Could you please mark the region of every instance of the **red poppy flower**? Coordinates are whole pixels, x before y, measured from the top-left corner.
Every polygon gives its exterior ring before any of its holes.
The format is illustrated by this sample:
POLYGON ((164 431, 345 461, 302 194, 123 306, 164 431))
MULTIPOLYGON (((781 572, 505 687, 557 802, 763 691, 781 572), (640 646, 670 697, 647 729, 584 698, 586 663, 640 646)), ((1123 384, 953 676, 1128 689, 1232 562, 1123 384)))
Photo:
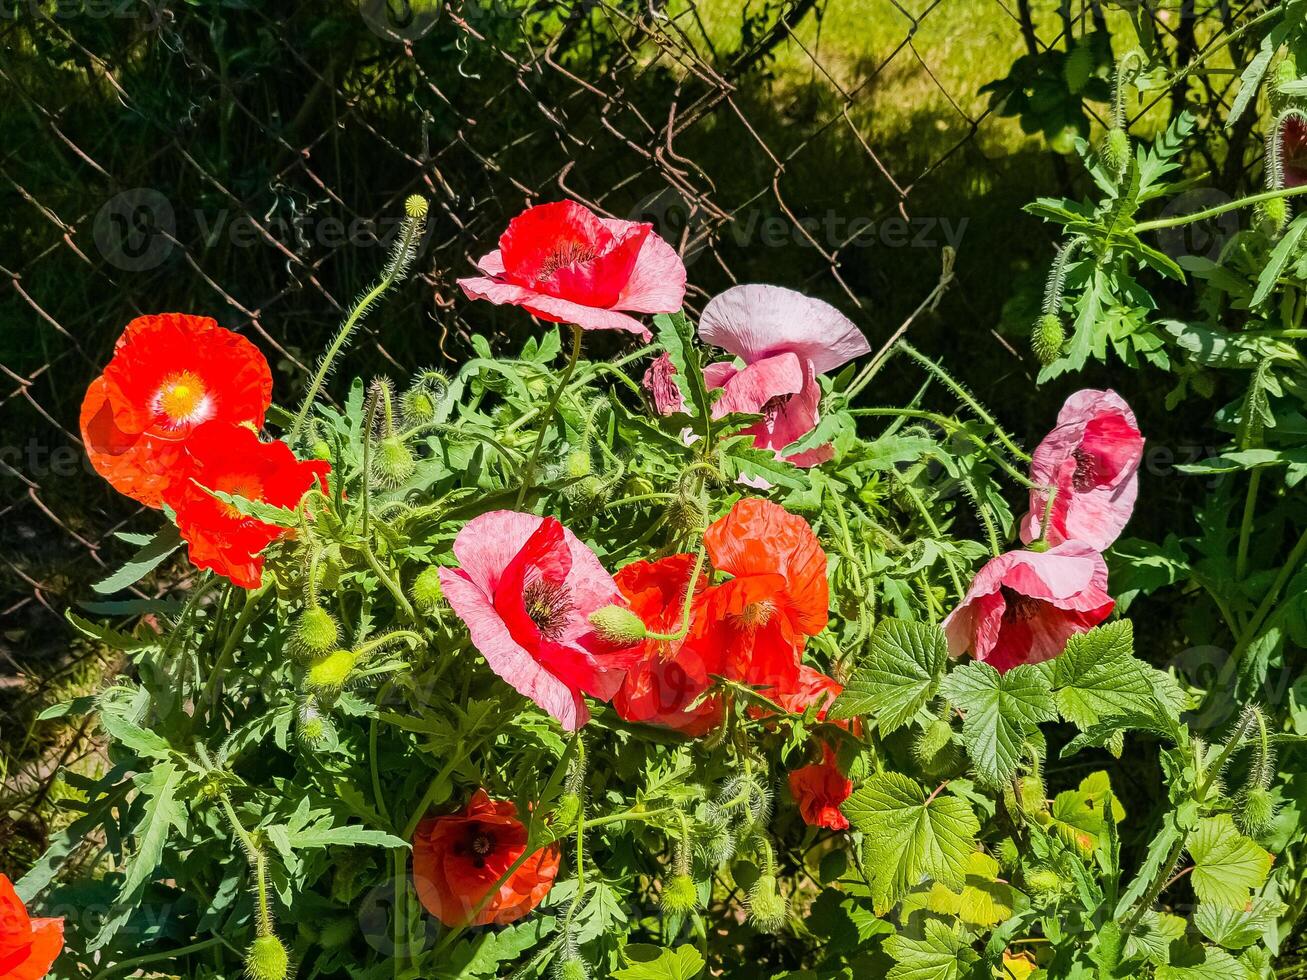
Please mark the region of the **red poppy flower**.
POLYGON ((39 980, 46 977, 51 967, 63 949, 64 920, 60 918, 31 918, 9 879, 0 873, 0 977, 4 980, 39 980))
POLYGON ((559 869, 560 855, 557 843, 534 852, 491 894, 495 884, 524 852, 527 844, 527 827, 517 819, 516 806, 510 801, 493 801, 483 789, 478 789, 462 812, 427 819, 418 825, 413 840, 414 886, 424 907, 447 926, 502 925, 519 920, 536 908, 552 887, 559 869), (478 912, 477 908, 487 895, 492 895, 478 912))
POLYGON ((272 375, 264 357, 252 343, 208 318, 179 314, 162 314, 137 318, 126 327, 104 372, 89 387, 79 416, 82 435, 92 466, 120 492, 150 507, 160 508, 168 484, 176 479, 186 441, 197 426, 215 420, 261 427, 271 400, 272 375))
POLYGON ((461 567, 439 569, 441 584, 451 606, 468 627, 473 643, 497 674, 573 732, 590 718, 583 694, 610 701, 622 683, 624 668, 637 659, 637 647, 614 648, 600 638, 587 617, 604 606, 624 603, 623 596, 594 553, 554 518, 508 511, 493 511, 474 518, 459 531, 452 547, 461 567))
MULTIPOLYGON (((720 673, 719 658, 692 634, 679 641, 645 640, 638 648, 638 660, 628 667, 624 681, 613 699, 614 708, 622 719, 666 726, 696 737, 705 733, 721 723, 722 709, 719 697, 709 698, 692 710, 687 707, 711 686, 710 673, 720 673)), ((619 570, 614 579, 633 610, 652 631, 668 634, 680 631, 686 593, 696 556, 680 554, 654 561, 635 561, 619 570)), ((696 586, 696 603, 706 584, 702 574, 696 586)))
POLYGON ((834 752, 829 745, 823 744, 823 762, 805 766, 790 773, 788 779, 792 795, 805 822, 809 825, 839 831, 849 828, 849 822, 839 807, 852 794, 853 784, 839 769, 834 752))
POLYGON ((826 557, 814 532, 805 520, 762 498, 744 498, 737 502, 728 515, 712 524, 703 535, 707 553, 714 567, 735 577, 704 592, 705 643, 716 643, 724 659, 722 673, 741 682, 789 690, 799 678, 799 662, 806 636, 818 634, 826 626, 829 600, 826 557))
POLYGON ((253 430, 217 420, 196 428, 187 442, 187 454, 182 477, 168 487, 165 501, 175 512, 178 529, 188 544, 189 559, 198 567, 211 570, 250 590, 261 584, 263 560, 261 553, 270 543, 286 535, 289 529, 246 516, 202 489, 215 490, 286 508, 294 508, 317 480, 325 487, 330 465, 322 460, 298 461, 285 442, 261 442, 253 430))
POLYGON ((629 331, 649 340, 650 331, 638 320, 626 313, 668 313, 681 309, 687 273, 676 251, 652 231, 651 224, 601 218, 579 203, 564 201, 533 206, 513 219, 499 241, 499 249, 484 256, 476 263, 485 276, 460 279, 459 284, 469 298, 520 306, 550 322, 574 323, 587 330, 607 329, 629 331))
POLYGON ((1279 144, 1281 175, 1283 188, 1291 188, 1307 184, 1307 117, 1300 112, 1289 112, 1283 117, 1277 137, 1279 144))
POLYGON ((1017 665, 1047 661, 1061 655, 1070 636, 1087 631, 1109 617, 1115 603, 1106 590, 1108 574, 1104 559, 1092 546, 1080 541, 1067 541, 1045 552, 1012 551, 990 560, 977 574, 962 602, 942 623, 953 656, 970 651, 976 659, 1004 672, 1017 665))
POLYGON ((1067 540, 1082 540, 1101 552, 1112 545, 1130 518, 1137 495, 1139 465, 1145 443, 1129 406, 1115 391, 1086 389, 1070 395, 1059 413, 1056 426, 1033 452, 1031 471, 1030 509, 1021 523, 1021 538, 1028 543, 1038 538, 1047 507, 1047 486, 1057 488, 1045 540, 1052 546, 1067 540))

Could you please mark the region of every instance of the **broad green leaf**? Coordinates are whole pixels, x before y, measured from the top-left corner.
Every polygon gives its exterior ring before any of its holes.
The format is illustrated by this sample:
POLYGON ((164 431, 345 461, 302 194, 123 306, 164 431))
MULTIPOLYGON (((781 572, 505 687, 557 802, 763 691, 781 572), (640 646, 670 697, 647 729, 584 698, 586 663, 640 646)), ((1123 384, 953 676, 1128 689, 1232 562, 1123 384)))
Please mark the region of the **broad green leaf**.
POLYGON ((892 619, 881 621, 873 630, 867 662, 858 669, 832 706, 828 715, 829 720, 841 720, 860 715, 872 715, 881 733, 889 733, 905 725, 935 693, 948 657, 947 643, 942 630, 931 624, 892 619))
POLYGON ((705 964, 703 957, 693 945, 684 944, 673 949, 664 949, 644 944, 632 944, 625 946, 624 953, 629 965, 610 974, 616 980, 692 980, 702 972, 705 964))
POLYGON ((1295 253, 1299 242, 1307 229, 1307 215, 1299 215, 1285 231, 1258 278, 1257 288, 1250 302, 1251 306, 1256 307, 1265 301, 1277 284, 1280 276, 1295 253))
POLYGON ((1111 717, 1134 714, 1149 715, 1159 710, 1145 664, 1133 657, 1133 632, 1130 620, 1123 620, 1071 637, 1063 654, 1041 666, 1050 680, 1059 714, 1084 731, 1111 717))
POLYGON ((151 537, 137 553, 115 572, 92 585, 93 590, 102 594, 114 593, 133 585, 161 564, 165 559, 179 548, 182 542, 177 528, 170 524, 162 528, 151 537))
POLYGON ((959 892, 938 882, 934 883, 927 899, 926 908, 936 913, 955 916, 967 924, 989 929, 1012 916, 1016 902, 1015 892, 1011 885, 998 880, 1000 869, 997 861, 982 851, 974 851, 969 857, 965 884, 959 892))
POLYGON ((1169 962, 1171 945, 1185 935, 1187 922, 1181 917, 1150 909, 1145 911, 1127 943, 1126 959, 1142 956, 1155 965, 1162 965, 1169 962))
POLYGON ((1001 786, 1016 772, 1026 738, 1036 732, 1038 723, 1055 720, 1057 713, 1045 673, 1036 665, 1021 665, 1001 674, 989 664, 974 661, 948 674, 940 690, 954 705, 964 711, 962 738, 981 781, 990 786, 1001 786))
POLYGON ((1286 906, 1281 902, 1258 896, 1247 907, 1235 908, 1213 903, 1200 902, 1194 914, 1194 923, 1201 933, 1216 944, 1229 949, 1239 949, 1249 946, 1258 941, 1286 910, 1286 906))
POLYGON ((1194 863, 1192 875, 1193 889, 1201 901, 1242 908, 1249 902, 1251 892, 1264 884, 1272 863, 1272 855, 1240 833, 1229 814, 1202 819, 1189 842, 1189 851, 1194 863))
POLYGON ((1155 980, 1240 980, 1246 975, 1238 961, 1227 952, 1218 948, 1204 946, 1183 950, 1172 963, 1158 966, 1154 974, 1155 980))
POLYGON ((887 910, 925 877, 957 889, 964 885, 970 856, 980 826, 970 804, 956 796, 940 794, 928 799, 921 786, 905 775, 890 772, 874 775, 847 799, 841 808, 849 819, 864 835, 864 850, 867 868, 872 877, 873 901, 879 913, 887 910))
POLYGON ((1111 798, 1115 822, 1119 824, 1125 818, 1125 812, 1111 786, 1107 773, 1099 771, 1086 776, 1077 789, 1060 793, 1055 798, 1046 819, 1063 840, 1087 854, 1092 852, 1098 840, 1106 830, 1104 803, 1111 798))
POLYGON ((897 934, 884 939, 883 948, 896 962, 888 971, 887 980, 960 980, 980 956, 971 948, 969 937, 957 926, 951 926, 935 918, 925 920, 922 938, 912 938, 903 934, 897 934))

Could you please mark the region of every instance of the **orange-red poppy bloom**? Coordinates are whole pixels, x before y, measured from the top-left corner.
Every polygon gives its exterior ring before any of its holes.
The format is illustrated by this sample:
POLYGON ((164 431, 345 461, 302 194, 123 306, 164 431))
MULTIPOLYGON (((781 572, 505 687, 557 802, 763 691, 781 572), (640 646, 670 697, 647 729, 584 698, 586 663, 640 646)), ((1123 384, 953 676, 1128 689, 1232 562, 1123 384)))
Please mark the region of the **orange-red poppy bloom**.
POLYGON ((418 825, 413 841, 414 884, 422 905, 448 927, 516 922, 537 907, 552 887, 559 869, 560 855, 557 843, 534 852, 495 889, 496 884, 527 848, 527 827, 518 819, 516 806, 510 801, 493 801, 483 789, 478 789, 462 812, 427 819, 418 825))
POLYGON ((261 442, 253 430, 224 422, 210 422, 195 429, 188 441, 183 476, 169 486, 164 500, 175 512, 178 529, 188 545, 189 559, 198 567, 212 570, 244 588, 257 588, 261 582, 263 559, 260 553, 275 540, 287 534, 287 528, 240 514, 236 507, 220 500, 206 490, 214 490, 285 508, 294 508, 317 480, 325 487, 330 465, 322 460, 298 461, 284 442, 261 442))
POLYGON ((215 420, 261 427, 271 400, 272 377, 266 359, 252 343, 208 318, 175 313, 145 316, 132 320, 118 340, 112 358, 102 374, 89 387, 81 408, 80 428, 92 466, 120 492, 150 507, 160 508, 167 486, 177 478, 189 437, 199 425, 215 420))
POLYGON ((45 977, 63 949, 64 920, 60 918, 31 918, 8 878, 0 873, 0 977, 4 980, 38 980, 45 977))
POLYGON ((807 825, 836 830, 846 830, 850 823, 839 807, 852 794, 853 784, 839 769, 834 752, 829 745, 823 744, 823 762, 806 766, 791 772, 788 777, 790 789, 802 817, 807 825))
MULTIPOLYGON (((627 668, 625 678, 612 703, 619 716, 628 721, 649 723, 674 728, 694 737, 705 733, 721 723, 722 707, 719 697, 708 698, 691 710, 689 706, 712 685, 709 673, 720 673, 720 656, 715 649, 704 644, 692 630, 691 635, 678 641, 646 640, 640 646, 638 660, 627 668)), ((654 561, 636 561, 621 568, 613 578, 632 609, 652 631, 667 634, 678 633, 683 618, 686 593, 696 557, 692 554, 680 554, 654 561)), ((696 585, 696 599, 692 605, 692 618, 697 614, 698 599, 707 583, 702 575, 696 585)))
POLYGON ((703 598, 704 643, 716 645, 723 655, 722 674, 752 685, 790 690, 798 680, 800 659, 806 637, 817 634, 827 625, 829 598, 826 557, 814 532, 805 520, 762 498, 743 498, 723 517, 708 528, 703 538, 712 566, 735 577, 706 591, 703 598))

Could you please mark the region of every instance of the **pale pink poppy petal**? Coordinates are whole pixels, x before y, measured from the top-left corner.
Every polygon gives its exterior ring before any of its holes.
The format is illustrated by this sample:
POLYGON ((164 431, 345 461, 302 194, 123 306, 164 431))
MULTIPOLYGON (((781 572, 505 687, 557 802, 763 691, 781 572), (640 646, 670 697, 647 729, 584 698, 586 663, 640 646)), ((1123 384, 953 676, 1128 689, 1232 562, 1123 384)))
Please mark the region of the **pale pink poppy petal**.
POLYGON ((739 373, 740 369, 734 364, 728 361, 721 361, 707 365, 703 370, 703 375, 706 387, 711 389, 724 387, 729 381, 739 373))
POLYGON ((574 323, 587 330, 615 330, 633 333, 645 340, 651 339, 651 333, 639 320, 619 311, 585 306, 537 292, 531 289, 487 277, 473 277, 457 280, 458 284, 469 298, 486 300, 499 305, 517 305, 546 320, 559 323, 574 323))
POLYGON ((501 251, 497 249, 477 260, 476 267, 487 276, 494 277, 502 276, 506 271, 501 251))
MULTIPOLYGON (((613 304, 616 309, 649 314, 674 312, 682 309, 686 284, 686 270, 680 257, 673 247, 655 233, 650 233, 643 243, 630 276, 617 301, 613 304)), ((604 224, 617 235, 626 227, 637 223, 609 219, 604 219, 604 224)))
POLYGON ((813 367, 809 362, 806 366, 806 376, 800 391, 780 406, 771 425, 770 446, 779 451, 805 436, 816 426, 819 416, 821 389, 815 378, 813 367))
POLYGON ((869 344, 856 326, 832 305, 783 287, 763 284, 748 284, 730 288, 712 299, 704 309, 699 326, 700 337, 706 342, 722 348, 751 363, 784 351, 795 353, 803 360, 812 362, 817 374, 826 373, 869 351, 869 344))
POLYGON ((787 352, 744 366, 725 383, 723 394, 713 405, 713 415, 719 417, 734 412, 759 413, 771 399, 799 393, 804 386, 804 366, 798 357, 792 353, 787 352))
POLYGON ((453 553, 466 577, 488 595, 493 595, 505 570, 542 523, 542 518, 535 515, 506 510, 486 512, 468 521, 459 532, 453 544, 453 553))

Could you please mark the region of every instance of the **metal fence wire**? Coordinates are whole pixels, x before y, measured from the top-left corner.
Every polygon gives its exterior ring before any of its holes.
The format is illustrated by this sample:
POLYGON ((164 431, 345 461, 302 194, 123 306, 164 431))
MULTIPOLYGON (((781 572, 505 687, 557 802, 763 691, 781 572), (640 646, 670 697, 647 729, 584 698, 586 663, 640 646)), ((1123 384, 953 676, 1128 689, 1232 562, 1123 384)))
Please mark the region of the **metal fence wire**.
MULTIPOLYGON (((877 345, 938 280, 942 248, 957 247, 961 260, 943 314, 982 338, 997 322, 1019 254, 1037 282, 1050 247, 1033 220, 1013 236, 1019 206, 1039 189, 1056 190, 1068 169, 979 90, 1021 56, 1068 48, 1105 24, 1100 3, 1011 0, 313 0, 304 3, 227 0, 0 0, 0 404, 3 408, 0 514, 0 679, 38 702, 71 665, 63 611, 88 596, 88 584, 130 551, 113 533, 151 523, 88 470, 77 431, 79 401, 125 323, 139 313, 175 310, 211 315, 254 340, 272 360, 279 397, 293 400, 323 339, 380 266, 408 194, 427 195, 432 211, 415 275, 367 324, 344 369, 406 376, 419 366, 455 367, 473 331, 515 347, 530 329, 520 313, 469 303, 454 284, 525 204, 572 197, 607 215, 648 220, 682 252, 689 270, 692 308, 732 281, 776 281, 826 298, 851 313, 877 345)), ((1226 4, 1199 11, 1187 0, 1177 10, 1145 10, 1162 31, 1210 34, 1239 15, 1226 4)), ((1013 348, 981 386, 1027 370, 1013 348)), ((1111 52, 1105 53, 1094 84, 1105 86, 1111 52)), ((1115 5, 1106 16, 1139 16, 1115 5)))

